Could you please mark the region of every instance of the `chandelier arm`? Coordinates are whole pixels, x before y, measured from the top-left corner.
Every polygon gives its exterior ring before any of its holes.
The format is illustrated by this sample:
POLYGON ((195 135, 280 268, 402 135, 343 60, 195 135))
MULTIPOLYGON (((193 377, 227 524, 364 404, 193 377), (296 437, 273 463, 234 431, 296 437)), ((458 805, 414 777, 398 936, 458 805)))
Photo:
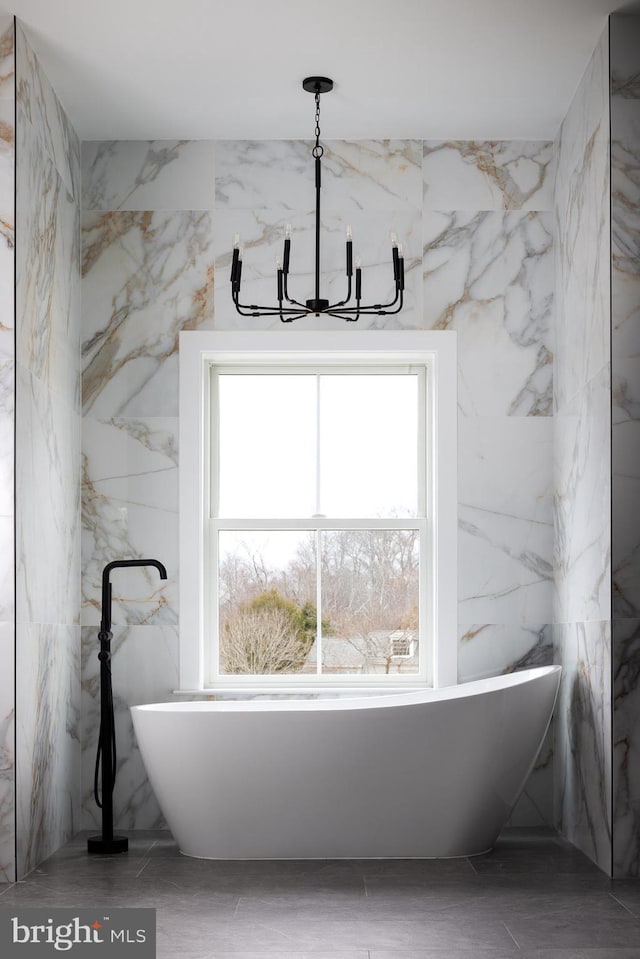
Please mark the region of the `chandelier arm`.
POLYGON ((294 304, 299 307, 305 311, 307 310, 306 305, 300 302, 289 296, 288 291, 288 273, 284 273, 284 294, 285 298, 289 303, 294 304))
POLYGON ((283 311, 280 312, 280 318, 281 322, 286 323, 290 323, 306 315, 308 315, 308 311, 305 311, 301 313, 299 311, 293 315, 295 311, 289 311, 293 314, 286 318, 283 311))
POLYGON ((393 315, 398 313, 402 310, 403 304, 403 292, 399 290, 399 294, 393 302, 384 306, 379 304, 375 304, 368 306, 360 306, 352 308, 347 308, 341 311, 343 313, 358 313, 361 315, 393 315), (398 306, 394 309, 388 309, 389 306, 394 306, 398 301, 398 306))
MULTIPOLYGON (((402 291, 397 289, 395 298, 390 302, 383 304, 372 304, 368 306, 352 307, 345 307, 344 312, 355 312, 358 308, 362 314, 365 310, 371 313, 379 313, 382 311, 386 312, 396 305, 399 299, 402 300, 402 291)), ((396 309, 392 312, 398 312, 396 309)), ((340 304, 336 304, 337 307, 340 304)))
POLYGON ((352 280, 351 276, 348 276, 348 282, 347 295, 345 299, 329 306, 325 312, 331 313, 331 311, 337 308, 341 308, 350 302, 351 298, 352 290, 352 280))
POLYGON ((239 298, 236 292, 233 296, 233 301, 238 312, 244 316, 278 315, 282 312, 289 313, 299 313, 299 311, 293 309, 276 307, 266 306, 265 307, 254 304, 243 304, 239 302, 239 298))

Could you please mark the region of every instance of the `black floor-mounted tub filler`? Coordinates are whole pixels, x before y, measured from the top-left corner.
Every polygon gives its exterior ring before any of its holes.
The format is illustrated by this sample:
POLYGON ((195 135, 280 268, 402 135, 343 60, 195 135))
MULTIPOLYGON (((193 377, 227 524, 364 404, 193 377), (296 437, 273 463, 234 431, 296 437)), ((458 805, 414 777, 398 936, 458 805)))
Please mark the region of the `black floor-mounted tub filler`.
POLYGON ((98 656, 100 663, 100 698, 101 704, 99 737, 94 776, 94 796, 102 815, 102 835, 89 837, 87 843, 88 853, 97 854, 122 853, 128 851, 128 838, 123 836, 113 836, 113 791, 115 786, 117 757, 111 670, 111 612, 112 590, 110 574, 114 568, 154 566, 158 571, 161 579, 167 579, 166 567, 155 559, 133 559, 111 561, 104 568, 102 578, 102 607, 100 631, 98 635, 100 650, 98 656), (101 766, 101 794, 98 788, 101 766))

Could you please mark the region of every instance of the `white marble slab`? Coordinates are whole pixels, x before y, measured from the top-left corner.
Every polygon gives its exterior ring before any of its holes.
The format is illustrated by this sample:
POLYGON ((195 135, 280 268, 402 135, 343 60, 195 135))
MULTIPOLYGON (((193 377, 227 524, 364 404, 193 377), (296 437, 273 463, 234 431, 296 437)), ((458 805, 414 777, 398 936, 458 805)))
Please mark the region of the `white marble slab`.
POLYGON ((204 329, 213 326, 214 262, 212 244, 212 215, 207 212, 123 212, 107 214, 84 214, 83 281, 82 293, 85 306, 83 393, 85 412, 95 417, 165 415, 178 415, 177 366, 178 332, 183 329, 204 329))
POLYGON ((553 660, 553 644, 551 627, 545 624, 518 625, 514 624, 470 624, 460 623, 458 630, 458 682, 467 682, 521 669, 551 664, 553 660))
POLYGON ((135 569, 114 571, 111 578, 113 589, 112 617, 114 624, 176 624, 177 619, 178 493, 177 444, 178 418, 130 419, 120 417, 101 422, 85 416, 83 443, 84 465, 83 492, 83 623, 99 624, 101 615, 101 581, 103 566, 115 559, 153 558, 165 563, 170 579, 166 582, 160 580, 155 569, 135 569))
POLYGON ((21 879, 80 829, 80 626, 20 624, 16 658, 16 730, 17 828, 18 875, 21 879))
POLYGON ((458 425, 458 498, 461 505, 473 507, 498 515, 549 525, 553 523, 552 500, 553 422, 551 417, 460 417, 458 425))
POLYGON ((572 407, 566 406, 555 417, 554 483, 555 541, 554 545, 555 619, 562 622, 611 619, 611 442, 609 370, 605 370, 592 380, 584 393, 576 396, 572 407))
POLYGON ((556 824, 565 836, 608 873, 611 865, 612 820, 611 799, 612 740, 611 717, 611 622, 587 622, 554 626, 555 661, 564 667, 555 712, 555 796, 556 824))
POLYGON ((14 657, 15 649, 14 622, 0 622, 0 661, 2 665, 0 672, 0 884, 15 881, 15 731, 14 684, 15 670, 14 657))
POLYGON ((79 202, 80 198, 80 142, 67 117, 65 112, 26 37, 19 20, 16 33, 17 100, 35 131, 41 146, 53 161, 71 196, 79 202))
POLYGON ((156 140, 152 141, 89 141, 82 144, 83 211, 148 210, 213 210, 215 196, 214 167, 215 141, 200 140, 156 140))
POLYGON ((44 623, 53 622, 72 624, 79 622, 80 576, 80 415, 54 393, 50 392, 33 376, 20 367, 17 379, 16 425, 18 440, 16 455, 17 488, 24 497, 19 503, 16 518, 16 585, 18 622, 44 623))
POLYGON ((629 876, 638 877, 640 873, 640 845, 638 841, 638 825, 640 810, 640 792, 638 788, 637 773, 640 768, 640 741, 638 735, 638 717, 640 713, 640 686, 638 668, 640 661, 640 619, 625 619, 613 621, 614 655, 614 715, 613 796, 614 821, 613 840, 613 866, 614 876, 629 876))
POLYGON ((550 215, 545 213, 450 213, 426 212, 424 216, 423 297, 426 328, 455 329, 458 333, 459 407, 463 414, 473 416, 508 416, 551 415, 552 379, 551 330, 553 299, 552 244, 550 215))
POLYGON ((18 113, 18 147, 21 159, 17 172, 16 306, 20 321, 17 332, 17 360, 51 390, 79 409, 80 400, 80 281, 79 208, 70 195, 54 165, 43 148, 20 107, 18 113))
MULTIPOLYGON (((320 138, 325 151, 322 157, 321 209, 340 211, 345 215, 354 215, 365 210, 418 210, 422 200, 422 143, 418 140, 391 140, 325 141, 320 138)), ((315 162, 311 154, 313 141, 219 141, 215 142, 216 170, 216 209, 270 209, 279 213, 302 214, 315 210, 315 162)))
POLYGON ((562 410, 610 361, 610 209, 608 62, 608 35, 605 31, 592 57, 572 105, 562 125, 557 145, 558 159, 555 193, 555 268, 556 316, 554 395, 555 408, 562 410))
POLYGON ((13 102, 15 97, 15 50, 14 21, 13 16, 2 14, 0 18, 0 98, 13 102))
POLYGON ((554 157, 552 143, 547 141, 425 141, 423 147, 424 209, 438 211, 446 210, 475 211, 526 210, 551 211, 553 206, 554 157))

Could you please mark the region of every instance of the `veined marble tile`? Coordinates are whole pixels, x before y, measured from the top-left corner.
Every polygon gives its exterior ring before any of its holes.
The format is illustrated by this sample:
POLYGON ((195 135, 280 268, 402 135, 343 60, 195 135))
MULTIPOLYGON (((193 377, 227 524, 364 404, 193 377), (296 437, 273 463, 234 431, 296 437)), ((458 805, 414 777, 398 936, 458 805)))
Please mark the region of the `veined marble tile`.
POLYGON ((16 61, 17 85, 16 98, 35 130, 42 149, 46 151, 53 161, 69 192, 74 199, 80 201, 80 143, 49 81, 45 75, 19 21, 16 33, 16 61))
MULTIPOLYGON (((133 731, 129 707, 138 704, 173 700, 172 691, 178 684, 179 647, 177 629, 171 626, 134 626, 127 628, 115 628, 112 643, 112 677, 115 709, 118 763, 114 797, 114 822, 118 828, 154 828, 163 825, 163 820, 145 771, 133 731)), ((95 627, 84 626, 82 632, 83 665, 82 682, 83 749, 82 770, 83 828, 100 827, 100 814, 93 797, 94 766, 100 720, 98 644, 95 627)))
POLYGON ((85 412, 95 417, 178 415, 178 334, 180 330, 212 328, 213 322, 214 259, 212 242, 213 218, 209 212, 124 212, 86 214, 84 220, 83 275, 83 308, 85 319, 83 391, 85 412))
POLYGON ((463 210, 467 211, 510 210, 528 210, 549 211, 553 209, 553 182, 554 178, 553 143, 546 141, 425 141, 423 147, 424 210, 463 210))
POLYGON ((555 734, 553 717, 533 769, 525 786, 524 790, 506 824, 509 827, 531 827, 552 826, 554 821, 553 798, 554 764, 554 740, 555 734))
MULTIPOLYGON (((15 256, 14 189, 15 145, 14 140, 14 108, 13 101, 0 100, 0 361, 14 358, 14 262, 15 256)), ((0 57, 1 53, 2 36, 0 37, 0 57)), ((0 72, 3 67, 0 60, 0 72)))
POLYGON ((544 213, 456 213, 426 212, 424 216, 423 298, 426 329, 454 329, 458 331, 459 408, 463 414, 473 416, 507 416, 551 415, 552 381, 551 326, 553 300, 551 215, 544 213), (496 365, 499 361, 501 374, 496 377, 496 365))
POLYGON ((553 664, 553 639, 550 626, 543 624, 520 625, 516 624, 468 624, 460 623, 458 629, 458 682, 467 682, 529 668, 553 664))
POLYGON ((460 623, 510 623, 518 625, 536 624, 550 621, 552 609, 552 567, 551 563, 553 532, 552 524, 527 520, 460 503, 458 511, 459 541, 458 590, 458 618, 460 623))
POLYGON ((563 409, 609 361, 610 345, 610 211, 608 31, 605 31, 592 57, 560 132, 556 147, 558 157, 555 190, 555 269, 556 315, 554 390, 555 409, 563 409))
POLYGON ((80 827, 80 626, 20 624, 17 648, 16 730, 17 746, 16 760, 17 800, 18 872, 20 879, 76 833, 80 827))
POLYGON ((640 18, 636 15, 614 14, 609 19, 611 59, 611 90, 612 100, 631 99, 640 100, 640 75, 638 69, 638 49, 640 45, 640 18))
MULTIPOLYGON (((0 99, 0 236, 7 242, 13 241, 14 213, 15 159, 15 138, 14 105, 11 100, 0 99)), ((0 45, 3 40, 0 36, 0 45)))
POLYGON ((556 824, 566 837, 609 874, 611 863, 611 763, 612 759, 611 722, 611 622, 578 622, 554 627, 555 662, 562 664, 563 671, 555 712, 555 748, 556 761, 554 777, 556 824))
POLYGON ((118 210, 213 210, 215 194, 214 167, 215 141, 156 140, 152 141, 90 141, 82 144, 83 210, 105 211, 118 210))
MULTIPOLYGON (((385 140, 325 141, 320 138, 323 145, 321 199, 323 209, 340 210, 345 216, 354 215, 364 210, 416 210, 420 208, 422 196, 421 140, 385 140)), ((216 141, 216 208, 267 209, 299 215, 315 210, 315 162, 311 154, 312 141, 289 140, 285 141, 216 141)))
POLYGON ((15 718, 14 687, 15 668, 14 663, 14 622, 0 622, 0 662, 3 666, 0 670, 0 884, 15 881, 15 773, 14 722, 15 718))
POLYGON ((553 520, 552 496, 553 422, 551 417, 500 417, 490 418, 460 417, 458 425, 458 503, 499 515, 550 525, 553 520))
POLYGON ((0 516, 0 542, 3 548, 0 552, 0 623, 12 618, 15 612, 14 589, 14 558, 13 554, 14 536, 14 521, 13 516, 0 516))
POLYGON ((105 564, 115 559, 153 558, 165 563, 170 580, 161 582, 155 569, 129 569, 112 572, 113 596, 112 616, 114 624, 177 624, 178 488, 177 452, 178 420, 170 418, 137 419, 115 418, 107 422, 84 418, 83 540, 83 622, 100 624, 101 578, 105 564))
POLYGON ((554 546, 555 617, 560 622, 600 621, 611 618, 611 440, 609 369, 604 369, 588 385, 584 393, 575 397, 572 407, 566 407, 555 417, 554 482, 555 541, 554 546))
POLYGON ((17 216, 18 220, 16 262, 17 313, 20 318, 17 333, 17 360, 52 391, 79 410, 80 400, 80 255, 79 210, 47 154, 43 152, 33 129, 19 107, 18 137, 21 160, 17 176, 17 216))
MULTIPOLYGON (((229 280, 234 233, 240 234, 244 247, 241 301, 248 304, 273 305, 277 303, 276 258, 282 256, 285 226, 291 222, 292 234, 289 286, 290 295, 303 302, 314 295, 315 216, 311 214, 282 217, 282 211, 267 209, 224 209, 215 215, 214 240, 218 281, 215 293, 215 325, 217 329, 279 328, 283 325, 278 317, 254 318, 245 319, 238 315, 233 305, 229 280)), ((403 244, 405 260, 405 306, 397 316, 361 316, 357 328, 423 328, 420 269, 421 221, 418 211, 396 210, 358 212, 348 216, 328 211, 322 215, 321 251, 322 255, 321 294, 334 302, 344 299, 347 291, 345 243, 347 222, 352 226, 354 258, 359 255, 362 260, 362 303, 389 303, 395 296, 389 227, 393 228, 403 244)), ((306 317, 293 323, 294 328, 315 329, 344 329, 347 325, 344 320, 327 317, 306 317)))
POLYGON ((15 406, 14 383, 14 363, 0 361, 0 517, 12 517, 14 513, 14 414, 15 406))
POLYGON ((612 526, 612 590, 613 616, 614 620, 628 618, 636 619, 640 617, 640 511, 637 506, 640 501, 640 419, 614 424, 612 435, 613 467, 612 488, 612 526))
POLYGON ((0 98, 13 101, 15 94, 15 50, 14 21, 13 16, 0 15, 0 98))
POLYGON ((17 381, 16 429, 18 440, 16 455, 17 486, 21 497, 16 517, 16 581, 18 622, 46 623, 55 622, 73 624, 79 621, 80 595, 80 416, 54 393, 49 392, 33 375, 19 367, 17 381))
POLYGON ((638 736, 638 717, 640 713, 640 619, 613 620, 613 666, 614 698, 613 731, 614 751, 613 755, 614 809, 613 852, 614 876, 640 876, 640 782, 638 778, 640 767, 640 742, 638 736))

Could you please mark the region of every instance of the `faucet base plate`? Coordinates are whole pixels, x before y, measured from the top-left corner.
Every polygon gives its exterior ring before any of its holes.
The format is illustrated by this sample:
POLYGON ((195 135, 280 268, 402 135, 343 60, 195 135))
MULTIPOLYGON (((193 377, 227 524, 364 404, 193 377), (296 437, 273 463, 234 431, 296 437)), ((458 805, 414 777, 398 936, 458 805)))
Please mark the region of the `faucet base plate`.
POLYGON ((128 852, 128 838, 121 836, 115 836, 110 839, 105 839, 101 836, 88 837, 87 844, 87 850, 89 854, 113 854, 128 852))

